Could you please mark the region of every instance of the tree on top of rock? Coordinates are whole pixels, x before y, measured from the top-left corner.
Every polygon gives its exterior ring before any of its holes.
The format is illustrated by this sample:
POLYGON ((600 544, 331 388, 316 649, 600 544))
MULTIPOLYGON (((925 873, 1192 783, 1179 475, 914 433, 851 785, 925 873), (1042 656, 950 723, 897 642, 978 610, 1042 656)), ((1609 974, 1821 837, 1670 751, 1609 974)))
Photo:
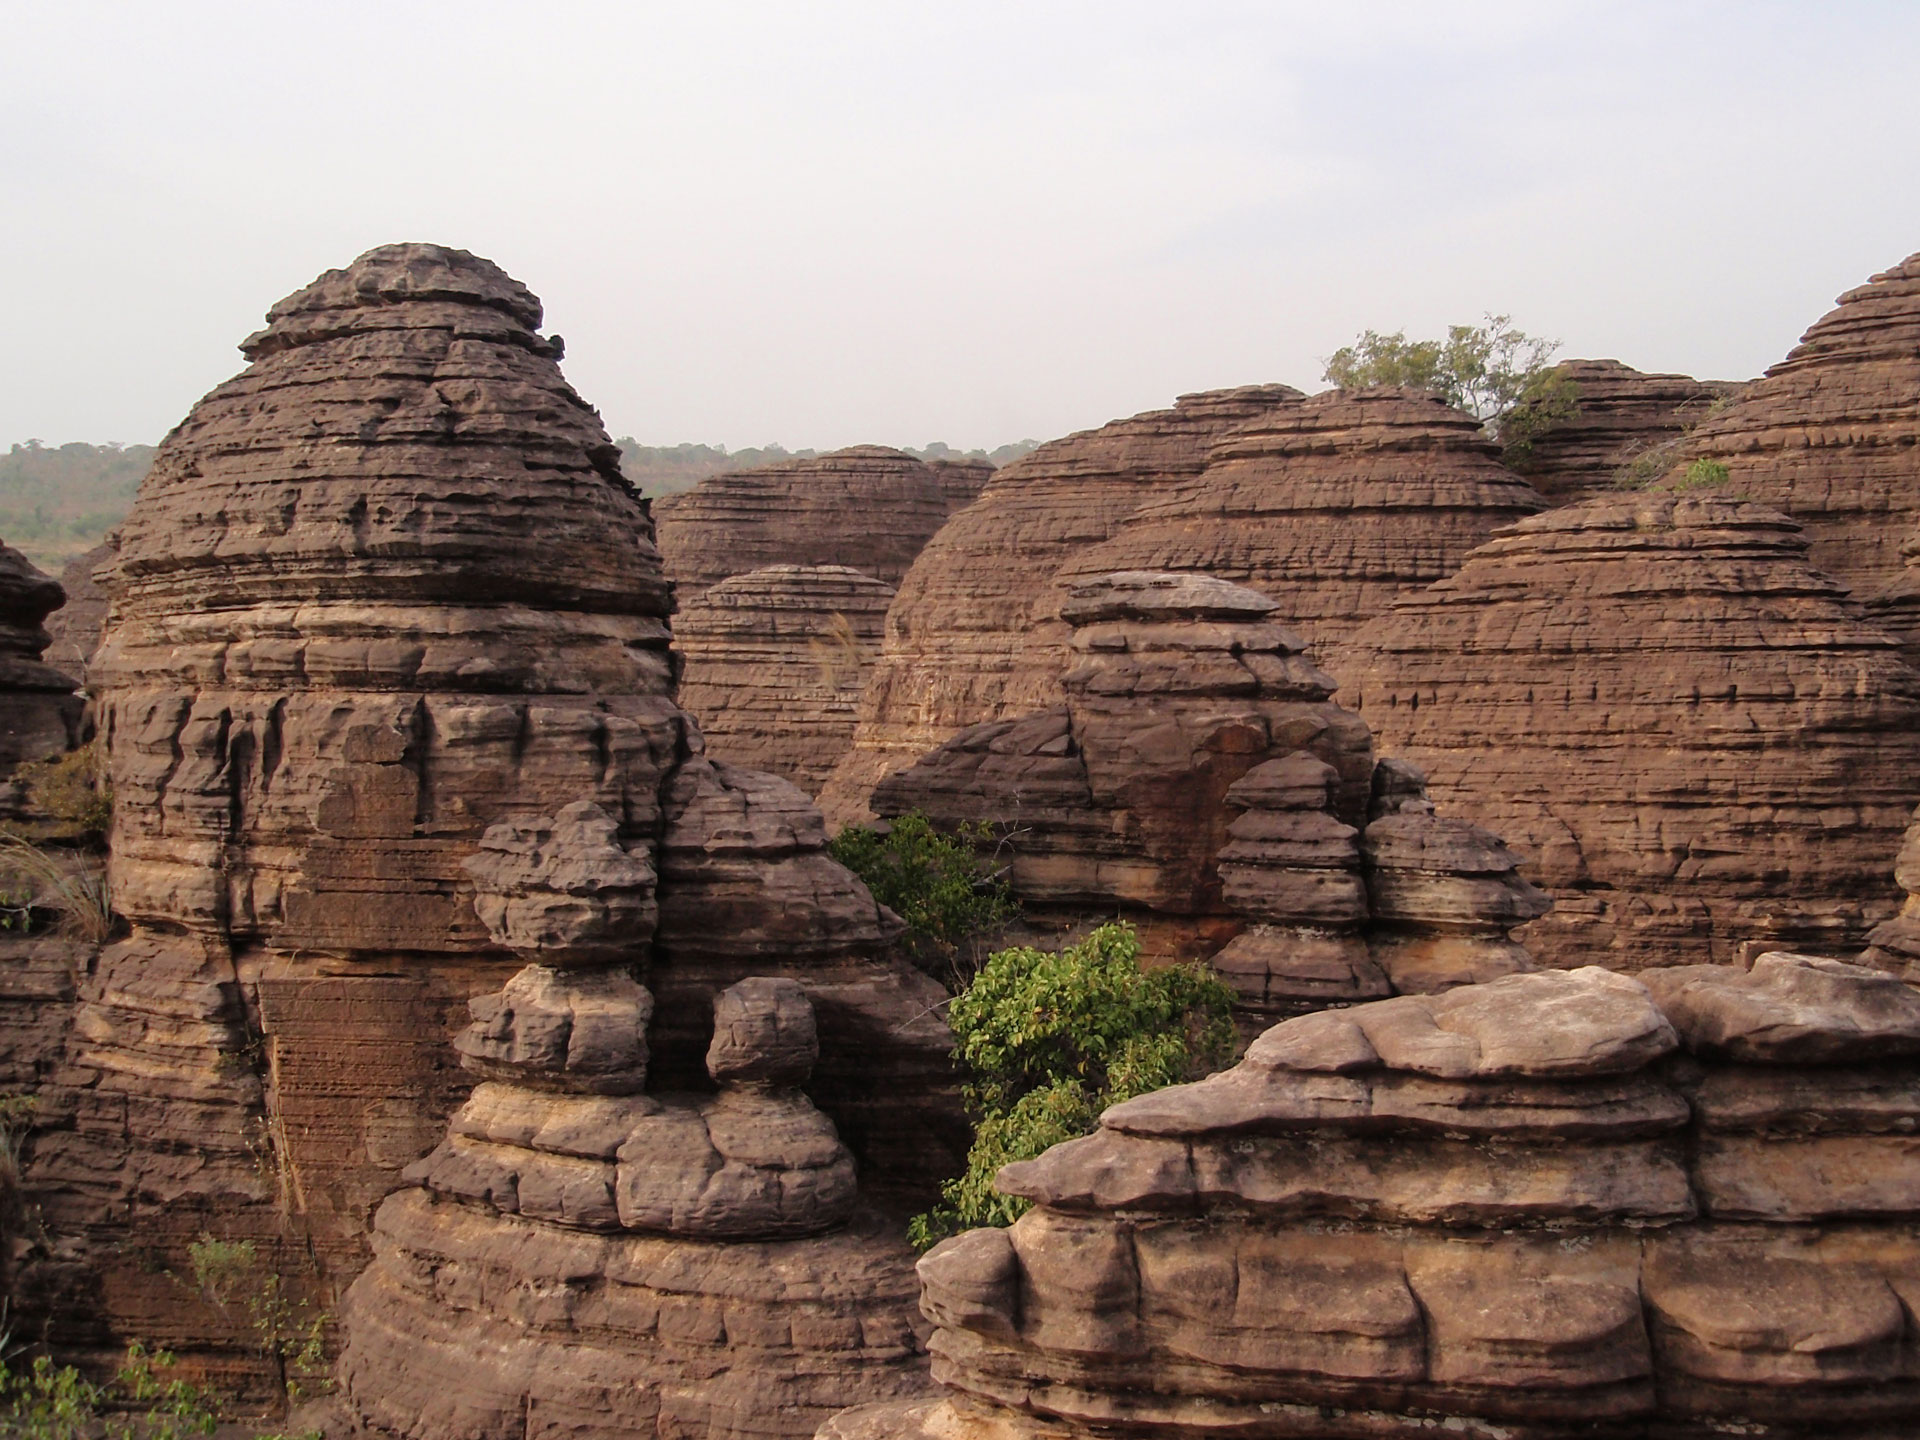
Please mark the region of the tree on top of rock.
POLYGON ((1577 408, 1577 387, 1570 377, 1548 363, 1561 341, 1530 336, 1514 327, 1508 315, 1487 315, 1482 325, 1450 325, 1446 340, 1407 340, 1404 330, 1387 334, 1370 329, 1327 359, 1323 379, 1343 390, 1390 386, 1428 391, 1481 420, 1503 448, 1508 462, 1524 459, 1537 435, 1571 417, 1577 408))

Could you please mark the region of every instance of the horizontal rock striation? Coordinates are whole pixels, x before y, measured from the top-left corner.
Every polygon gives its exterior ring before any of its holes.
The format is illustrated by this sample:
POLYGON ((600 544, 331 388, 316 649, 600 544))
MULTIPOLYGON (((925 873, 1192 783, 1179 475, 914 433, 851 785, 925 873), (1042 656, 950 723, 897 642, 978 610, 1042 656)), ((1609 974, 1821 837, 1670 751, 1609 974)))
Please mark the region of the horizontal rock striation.
POLYGON ((836 825, 868 817, 871 788, 890 771, 916 758, 965 727, 1057 704, 1067 628, 1057 616, 1066 591, 1054 575, 1082 551, 1109 538, 1128 515, 1173 482, 1199 474, 1214 440, 1232 428, 1301 398, 1291 387, 1268 385, 1184 395, 1171 409, 1152 411, 1048 443, 995 472, 977 500, 939 532, 915 561, 889 611, 883 652, 863 696, 854 745, 821 795, 822 808, 836 825))
POLYGON ((485 259, 435 245, 383 246, 280 303, 244 348, 252 364, 202 400, 159 449, 105 576, 112 599, 106 638, 90 672, 114 788, 112 904, 133 927, 83 973, 66 1062, 45 1088, 26 1181, 50 1236, 23 1279, 41 1287, 56 1343, 139 1337, 179 1349, 196 1371, 242 1389, 264 1369, 243 1315, 224 1317, 175 1285, 195 1238, 250 1239, 293 1296, 327 1309, 366 1260, 371 1212, 437 1139, 474 1084, 447 1049, 476 995, 500 992, 528 946, 555 969, 646 965, 663 1012, 652 1022, 651 1062, 675 1085, 699 1084, 711 997, 747 974, 788 973, 819 1001, 820 1093, 882 1195, 949 1171, 961 1122, 931 984, 889 951, 900 924, 826 854, 821 819, 788 783, 708 761, 696 727, 674 702, 668 590, 645 502, 626 484, 599 418, 562 378, 534 296, 485 259))
POLYGON ((1032 916, 1068 925, 1120 912, 1141 927, 1153 952, 1209 961, 1234 986, 1248 1015, 1269 1017, 1410 991, 1435 990, 1533 967, 1509 931, 1544 912, 1547 900, 1515 873, 1519 858, 1478 827, 1436 815, 1417 770, 1376 760, 1366 724, 1330 700, 1332 680, 1312 664, 1268 597, 1209 575, 1122 571, 1073 585, 1060 614, 1073 627, 1064 706, 970 728, 879 785, 872 802, 886 816, 918 810, 952 831, 988 826, 1002 833, 1009 882, 1032 916))
POLYGON ((863 680, 880 648, 886 611, 895 591, 888 584, 844 566, 776 565, 727 578, 683 605, 675 621, 675 647, 684 662, 678 700, 699 724, 711 756, 778 775, 811 793, 819 790, 852 741, 863 680))
POLYGON ((1530 858, 1529 877, 1555 896, 1555 913, 1526 932, 1526 944, 1546 963, 1637 966, 1741 958, 1775 945, 1851 952, 1899 901, 1886 873, 1910 811, 1920 685, 1890 634, 1862 621, 1840 585, 1810 566, 1802 533, 1775 510, 1697 492, 1601 498, 1523 521, 1476 550, 1457 575, 1399 603, 1346 651, 1348 695, 1386 748, 1425 769, 1441 805, 1496 832, 1530 858))
POLYGON ((1478 420, 1426 394, 1394 389, 1328 393, 1265 413, 1215 440, 1203 472, 1161 488, 1122 522, 1111 539, 1072 555, 1058 572, 1063 580, 1122 570, 1201 572, 1246 585, 1279 602, 1278 615, 1338 671, 1338 647, 1401 595, 1452 573, 1467 554, 1499 527, 1545 507, 1530 485, 1501 465, 1478 420))
POLYGON ((1302 1017, 1269 1029, 1232 1071, 1114 1106, 1096 1133, 1000 1171, 999 1187, 1036 1203, 1010 1230, 972 1230, 928 1252, 919 1266, 942 1402, 897 1403, 843 1413, 820 1433, 842 1440, 939 1434, 1422 1437, 1444 1432, 1522 1440, 1855 1436, 1889 1440, 1920 1424, 1913 1303, 1920 1154, 1907 1134, 1919 1118, 1920 997, 1895 979, 1856 966, 1774 952, 1745 973, 1720 966, 1647 971, 1641 981, 1597 968, 1537 973, 1302 1017))
POLYGON ((644 1035, 653 997, 621 969, 572 971, 531 964, 498 994, 473 1001, 474 1023, 455 1041, 464 1065, 486 1078, 452 1120, 446 1141, 406 1172, 415 1186, 385 1200, 375 1222, 375 1261, 347 1294, 339 1411, 359 1430, 419 1440, 530 1431, 605 1438, 688 1430, 718 1437, 806 1434, 850 1397, 885 1400, 925 1390, 909 1252, 869 1216, 850 1228, 856 1201, 854 1162, 829 1121, 799 1092, 819 1051, 814 1013, 802 987, 790 979, 750 978, 719 994, 706 1067, 719 1095, 648 1094, 644 1035))
POLYGON ((1571 504, 1619 488, 1621 471, 1659 466, 1695 427, 1723 408, 1742 388, 1737 382, 1703 381, 1686 375, 1641 372, 1612 359, 1574 359, 1553 367, 1556 373, 1572 383, 1575 411, 1529 441, 1525 454, 1512 460, 1513 467, 1553 504, 1571 504))
POLYGON ((117 548, 117 532, 113 532, 99 545, 70 561, 59 578, 66 595, 66 604, 46 617, 43 623, 52 640, 43 658, 60 670, 85 679, 93 655, 103 634, 107 612, 107 595, 94 576, 97 569, 110 565, 117 548))
POLYGON ((1688 439, 1676 476, 1694 459, 1718 460, 1729 471, 1725 492, 1783 510, 1806 528, 1812 565, 1848 586, 1859 601, 1881 607, 1913 653, 1920 656, 1920 613, 1904 554, 1920 521, 1920 337, 1920 254, 1841 295, 1835 308, 1813 325, 1791 351, 1720 413, 1702 422, 1688 439))
POLYGON ((752 469, 710 476, 690 490, 655 501, 661 554, 681 604, 687 604, 727 577, 775 565, 848 566, 891 585, 897 584, 973 482, 971 474, 951 478, 909 453, 880 446, 863 445, 752 469))
POLYGON ((83 702, 75 693, 79 681, 40 658, 52 642, 44 622, 66 602, 61 584, 41 572, 20 553, 0 543, 0 822, 33 821, 32 804, 12 773, 20 764, 52 759, 72 749, 81 739, 83 702))

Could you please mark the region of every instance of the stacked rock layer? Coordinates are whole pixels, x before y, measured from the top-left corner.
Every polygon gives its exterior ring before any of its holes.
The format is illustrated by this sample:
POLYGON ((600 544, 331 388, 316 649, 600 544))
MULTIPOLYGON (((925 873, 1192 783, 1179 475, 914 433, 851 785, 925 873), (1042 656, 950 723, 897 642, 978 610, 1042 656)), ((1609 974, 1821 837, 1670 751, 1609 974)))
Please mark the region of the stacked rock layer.
POLYGON ((866 445, 708 477, 690 490, 655 501, 661 554, 680 601, 685 605, 725 578, 774 565, 847 566, 892 585, 899 583, 919 553, 974 484, 971 471, 952 477, 910 454, 885 447, 866 445))
POLYGON ((895 591, 888 584, 844 566, 777 565, 729 577, 683 605, 675 621, 675 646, 684 661, 678 699, 697 722, 714 757, 783 776, 810 793, 818 791, 852 740, 863 679, 880 646, 886 611, 895 591))
POLYGON ((1841 296, 1836 308, 1813 325, 1787 357, 1741 392, 1738 399, 1694 430, 1677 477, 1693 459, 1711 459, 1727 466, 1726 492, 1781 509, 1807 528, 1813 565, 1849 586, 1858 600, 1881 607, 1917 656, 1920 650, 1920 589, 1906 570, 1906 552, 1920 525, 1920 254, 1841 296))
POLYGON ((45 1091, 27 1176, 52 1238, 42 1269, 66 1288, 49 1301, 55 1340, 108 1346, 127 1334, 189 1353, 206 1373, 258 1369, 244 1325, 181 1295, 173 1281, 198 1235, 248 1241, 324 1306, 364 1263, 370 1211, 437 1137, 472 1083, 445 1059, 471 996, 499 990, 518 963, 492 932, 497 923, 531 926, 543 952, 587 945, 597 962, 652 963, 656 1070, 697 1080, 711 995, 749 973, 793 974, 819 999, 822 1060, 814 1086, 857 1153, 880 1153, 876 1182, 950 1167, 937 1097, 952 1085, 923 980, 889 954, 899 923, 825 853, 820 819, 790 784, 706 760, 697 730, 674 702, 666 617, 671 603, 645 504, 625 482, 599 418, 561 378, 534 296, 488 261, 439 246, 378 248, 279 304, 245 348, 251 367, 207 396, 159 449, 109 571, 110 625, 91 674, 114 781, 112 901, 133 932, 106 949, 83 980, 67 1065, 45 1091), (560 855, 572 868, 561 898, 494 877, 485 902, 468 863, 487 845, 506 872, 560 855), (617 940, 564 940, 613 905, 617 940))
POLYGON ((1533 967, 1508 932, 1545 911, 1545 898, 1515 874, 1519 858, 1478 827, 1437 816, 1414 769, 1377 761, 1365 722, 1329 700, 1334 683, 1309 660, 1267 596, 1210 576, 1126 571, 1075 584, 1060 612, 1072 629, 1064 706, 970 728, 878 787, 873 803, 886 816, 918 809, 948 829, 986 825, 1004 831, 1011 885, 1031 914, 1074 922, 1123 912, 1141 928, 1154 952, 1211 960, 1252 1016, 1274 1016, 1412 991, 1429 991, 1533 967))
POLYGON ((66 601, 62 585, 37 569, 24 555, 0 543, 0 819, 16 822, 31 819, 29 800, 11 774, 20 764, 51 759, 75 747, 81 735, 83 703, 75 694, 79 681, 41 659, 52 641, 44 621, 66 601))
POLYGON ((1920 996, 1893 978, 1843 963, 1773 952, 1752 968, 1681 967, 1634 978, 1596 968, 1517 975, 1432 996, 1403 997, 1292 1020, 1267 1031, 1234 1070, 1109 1109, 1096 1133, 1000 1171, 999 1188, 1036 1205, 1009 1230, 975 1230, 941 1244, 919 1264, 942 1401, 852 1410, 821 1431, 835 1440, 962 1434, 1025 1436, 1226 1435, 1324 1440, 1409 1440, 1441 1433, 1523 1440, 1690 1440, 1735 1433, 1775 1440, 1831 1435, 1892 1440, 1920 1425, 1920 1155, 1907 1132, 1920 1122, 1920 996))
POLYGON ((1801 531, 1776 511, 1742 501, 1697 494, 1602 498, 1523 521, 1473 553, 1457 575, 1399 603, 1345 652, 1347 693, 1385 747, 1426 770, 1440 804, 1499 833, 1533 862, 1528 875, 1556 897, 1554 915, 1527 932, 1527 944, 1546 963, 1631 966, 1742 958, 1772 946, 1854 951, 1900 899, 1887 875, 1913 802, 1910 778, 1920 757, 1920 679, 1903 664, 1896 639, 1860 619, 1841 585, 1810 567, 1801 531))
POLYGON ((1291 387, 1270 385, 1184 395, 1171 409, 1152 411, 1050 442, 995 472, 977 500, 938 533, 914 563, 889 611, 883 652, 863 696, 856 740, 820 799, 835 824, 866 818, 871 789, 889 771, 918 757, 965 727, 1060 703, 1059 674, 1068 630, 1057 614, 1066 592, 1053 578, 1077 554, 1108 539, 1128 515, 1176 481, 1198 475, 1214 440, 1235 427, 1301 398, 1291 387))
POLYGON ((1620 472, 1638 463, 1641 469, 1656 463, 1703 421, 1723 407, 1741 388, 1737 383, 1696 380, 1686 375, 1640 372, 1613 359, 1576 360, 1559 363, 1555 372, 1573 385, 1574 412, 1533 439, 1515 466, 1551 504, 1570 504, 1620 487, 1620 472))
POLYGON ((647 1093, 652 995, 604 951, 650 919, 618 866, 580 865, 580 847, 553 843, 564 831, 609 845, 613 822, 583 803, 542 832, 511 823, 496 828, 470 864, 493 939, 532 962, 497 992, 471 1001, 472 1023, 454 1041, 463 1065, 481 1079, 439 1147, 405 1172, 412 1185, 383 1202, 374 1223, 375 1260, 346 1296, 340 1394, 332 1409, 355 1432, 434 1440, 520 1431, 612 1439, 644 1432, 726 1436, 804 1435, 855 1393, 879 1400, 925 1389, 909 1252, 870 1218, 850 1229, 857 1199, 854 1161, 830 1122, 800 1091, 819 1055, 815 1011, 794 979, 750 977, 715 996, 705 1069, 718 1094, 647 1093))
POLYGON ((1400 596, 1447 575, 1497 528, 1545 507, 1535 490, 1500 464, 1478 421, 1424 393, 1386 389, 1324 394, 1294 406, 1275 409, 1216 440, 1203 473, 1161 489, 1124 520, 1111 540, 1071 557, 1059 572, 1063 580, 1125 570, 1201 572, 1245 584, 1279 603, 1278 615, 1338 672, 1338 647, 1400 596))

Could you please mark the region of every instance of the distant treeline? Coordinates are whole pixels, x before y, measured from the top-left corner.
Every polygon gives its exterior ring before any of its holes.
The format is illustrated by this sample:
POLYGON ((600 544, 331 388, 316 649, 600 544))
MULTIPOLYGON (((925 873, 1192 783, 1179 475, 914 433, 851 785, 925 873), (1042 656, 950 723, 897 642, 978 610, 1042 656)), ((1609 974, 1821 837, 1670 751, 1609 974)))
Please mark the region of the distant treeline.
POLYGON ((0 540, 20 551, 42 569, 56 575, 70 559, 96 546, 126 513, 154 454, 155 446, 71 443, 52 448, 30 439, 14 445, 0 458, 0 540))
MULTIPOLYGON (((728 451, 726 447, 694 444, 671 446, 646 446, 629 436, 616 441, 623 455, 623 469, 628 479, 646 496, 661 496, 689 489, 710 474, 758 467, 790 459, 811 457, 821 452, 811 449, 790 451, 777 444, 728 451)), ((1039 442, 1029 439, 1001 446, 993 450, 958 450, 942 442, 933 442, 923 448, 901 447, 925 460, 945 459, 986 458, 998 467, 1036 448, 1039 442)))
MULTIPOLYGON (((155 446, 72 443, 51 447, 30 439, 0 455, 0 540, 23 553, 44 571, 57 575, 69 560, 93 548, 123 519, 155 453, 155 446)), ((626 475, 646 495, 662 495, 688 489, 707 475, 817 454, 812 450, 789 451, 777 444, 729 452, 723 445, 646 446, 627 436, 618 441, 626 475)), ((958 451, 938 441, 912 452, 926 459, 985 457, 1000 466, 1036 447, 1037 442, 1028 440, 988 450, 958 451)))

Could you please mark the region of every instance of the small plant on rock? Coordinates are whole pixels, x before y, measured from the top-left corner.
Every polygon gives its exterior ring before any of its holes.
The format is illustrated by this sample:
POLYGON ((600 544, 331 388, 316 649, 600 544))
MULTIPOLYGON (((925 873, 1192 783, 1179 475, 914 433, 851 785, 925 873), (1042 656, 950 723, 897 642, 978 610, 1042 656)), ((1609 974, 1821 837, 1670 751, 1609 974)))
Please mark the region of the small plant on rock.
POLYGON ((921 1249, 971 1226, 1011 1224, 1028 1206, 1026 1201, 1000 1195, 992 1178, 1003 1164, 1036 1157, 1052 1145, 1092 1132, 1103 1109, 1139 1094, 1196 1078, 1229 1062, 1234 1046, 1231 991, 1203 967, 1189 964, 1145 971, 1139 964, 1139 939, 1131 926, 1114 922, 1055 954, 1021 946, 996 952, 949 1009, 957 1055, 971 1076, 965 1095, 977 1127, 965 1174, 943 1185, 941 1204, 910 1222, 909 1239, 921 1249))
POLYGON ((224 1314, 237 1307, 244 1311, 262 1356, 266 1359, 289 1407, 325 1381, 325 1331, 330 1315, 296 1294, 278 1265, 263 1263, 255 1241, 223 1239, 204 1232, 188 1248, 194 1278, 204 1296, 224 1314))

